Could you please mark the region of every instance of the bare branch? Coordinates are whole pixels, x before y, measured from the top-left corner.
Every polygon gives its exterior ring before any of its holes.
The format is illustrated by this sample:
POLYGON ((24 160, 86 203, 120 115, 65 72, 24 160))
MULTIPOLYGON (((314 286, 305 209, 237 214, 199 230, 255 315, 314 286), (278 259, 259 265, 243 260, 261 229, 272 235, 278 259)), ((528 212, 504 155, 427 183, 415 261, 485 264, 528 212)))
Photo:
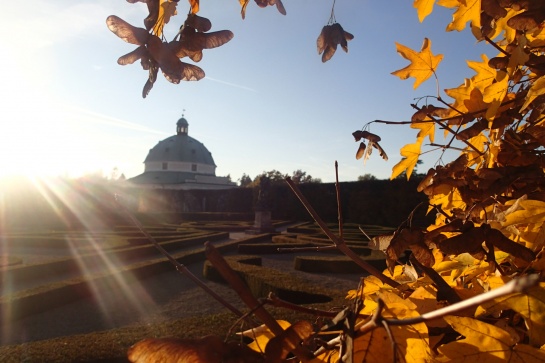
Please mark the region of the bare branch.
POLYGON ((175 267, 178 272, 189 278, 198 286, 220 303, 236 315, 242 317, 244 314, 229 303, 214 291, 207 286, 184 265, 180 263, 154 239, 155 238, 148 233, 143 226, 121 201, 119 196, 117 194, 115 199, 117 203, 143 235, 157 248, 159 252, 165 256, 175 267))
POLYGON ((393 287, 399 286, 401 284, 386 276, 373 266, 362 259, 347 246, 343 239, 336 236, 327 226, 310 204, 290 177, 286 177, 286 181, 290 187, 322 230, 327 237, 333 242, 337 249, 343 253, 361 267, 368 272, 379 279, 382 282, 393 287))

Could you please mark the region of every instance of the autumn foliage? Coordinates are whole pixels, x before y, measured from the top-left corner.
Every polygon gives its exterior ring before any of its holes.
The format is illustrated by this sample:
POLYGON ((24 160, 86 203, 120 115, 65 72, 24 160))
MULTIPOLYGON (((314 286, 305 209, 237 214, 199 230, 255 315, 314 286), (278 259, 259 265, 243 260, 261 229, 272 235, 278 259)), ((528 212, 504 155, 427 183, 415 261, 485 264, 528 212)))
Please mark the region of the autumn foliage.
MULTIPOLYGON (((389 268, 383 272, 368 267, 346 247, 342 238, 323 228, 335 247, 356 261, 370 276, 363 278, 360 286, 347 294, 347 307, 339 312, 312 312, 321 316, 320 323, 271 321, 264 309, 249 305, 265 325, 240 333, 253 341, 247 348, 212 337, 180 342, 169 340, 148 340, 137 344, 129 353, 132 362, 150 361, 166 355, 182 361, 211 362, 228 360, 248 362, 282 362, 289 358, 304 362, 370 362, 413 361, 545 362, 545 224, 545 2, 524 0, 414 0, 414 7, 421 22, 431 14, 435 5, 452 8, 453 16, 445 31, 471 31, 478 42, 486 42, 497 55, 466 63, 476 73, 458 86, 420 99, 410 120, 401 122, 417 130, 416 141, 400 148, 402 160, 393 167, 392 179, 404 173, 409 179, 422 152, 436 151, 438 162, 421 181, 417 189, 428 197, 427 211, 436 215, 435 223, 425 228, 413 226, 410 218, 391 235, 375 237, 369 245, 384 251, 389 268), (450 149, 459 151, 459 157, 443 165, 443 153, 450 149), (206 340, 213 343, 215 355, 201 348, 206 340), (398 260, 407 250, 412 253, 406 265, 398 260), (521 281, 533 281, 530 285, 513 289, 521 281)), ((162 41, 163 27, 175 13, 176 1, 143 0, 150 10, 144 28, 135 28, 114 15, 107 18, 108 27, 123 40, 139 46, 134 52, 120 58, 119 64, 128 64, 140 59, 149 76, 143 95, 148 93, 160 68, 168 81, 197 80, 205 76, 200 68, 181 62, 180 58, 188 57, 197 62, 204 50, 225 44, 233 36, 227 31, 208 33, 210 22, 197 16, 199 0, 190 0, 190 12, 174 42, 162 41)), ((392 74, 402 79, 414 78, 414 89, 434 76, 444 56, 433 54, 431 40, 425 39, 419 52, 397 43, 397 52, 410 63, 392 74)), ((329 22, 322 30, 316 43, 324 62, 331 59, 338 45, 347 52, 347 42, 354 37, 334 21, 333 11, 329 22)), ((379 145, 380 137, 367 131, 367 125, 352 135, 359 145, 356 157, 366 160, 374 148, 386 160, 386 154, 379 145)), ((261 7, 275 5, 282 15, 287 12, 280 0, 254 1, 261 7)), ((297 194, 309 212, 319 222, 309 202, 297 194)), ((240 0, 242 17, 250 0, 240 0)))

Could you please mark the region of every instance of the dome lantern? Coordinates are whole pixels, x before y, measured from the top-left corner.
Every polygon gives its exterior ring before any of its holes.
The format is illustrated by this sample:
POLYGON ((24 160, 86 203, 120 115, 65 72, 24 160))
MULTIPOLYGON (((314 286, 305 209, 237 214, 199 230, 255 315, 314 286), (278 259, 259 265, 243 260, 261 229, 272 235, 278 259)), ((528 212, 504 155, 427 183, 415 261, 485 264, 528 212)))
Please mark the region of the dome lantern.
POLYGON ((177 122, 176 125, 176 131, 177 135, 188 135, 188 121, 185 119, 183 113, 182 116, 177 122))

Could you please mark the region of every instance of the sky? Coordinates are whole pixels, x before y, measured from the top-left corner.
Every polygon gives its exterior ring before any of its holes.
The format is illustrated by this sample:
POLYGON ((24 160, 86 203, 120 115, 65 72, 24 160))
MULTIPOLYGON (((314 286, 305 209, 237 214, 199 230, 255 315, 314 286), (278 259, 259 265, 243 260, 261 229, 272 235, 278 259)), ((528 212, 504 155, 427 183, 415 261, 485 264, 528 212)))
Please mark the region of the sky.
MULTIPOLYGON (((339 161, 339 181, 352 181, 367 173, 382 179, 389 178, 392 168, 400 159, 399 150, 403 145, 414 142, 417 131, 407 126, 372 124, 368 130, 380 136, 389 160, 384 162, 375 151, 366 164, 354 158, 359 144, 351 135, 373 120, 406 121, 414 112, 410 105, 418 98, 437 95, 437 91, 456 87, 473 75, 465 60, 481 60, 480 54, 492 51, 488 45, 476 42, 469 31, 448 33, 444 31, 452 16, 452 10, 436 6, 433 14, 420 24, 411 0, 372 1, 368 0, 336 0, 335 20, 354 36, 345 54, 340 48, 329 62, 323 63, 316 49, 316 39, 330 18, 333 1, 283 0, 288 15, 283 16, 273 7, 261 9, 252 0, 242 21, 238 0, 202 0, 199 15, 212 20, 212 31, 230 29, 235 37, 222 47, 204 51, 204 57, 197 65, 207 73, 202 81, 169 84, 161 74, 146 100, 140 95, 148 74, 138 63, 125 66, 117 65, 117 59, 137 47, 123 41, 107 29, 105 19, 114 14, 140 28, 148 10, 143 3, 131 4, 123 0, 28 0, 23 3, 11 1, 3 4, 0 16, 1 48, 0 67, 0 176, 21 174, 78 177, 92 172, 110 176, 115 167, 128 178, 144 172, 144 160, 150 148, 175 133, 175 123, 183 114, 189 123, 189 135, 203 143, 211 152, 217 166, 216 176, 230 175, 234 182, 245 173, 251 177, 273 169, 290 174, 298 168, 327 183, 335 180, 334 162, 339 161), (402 81, 390 73, 409 64, 396 53, 395 41, 419 51, 425 37, 430 39, 432 53, 445 55, 438 69, 438 84, 432 78, 414 91, 412 79, 402 81)), ((164 29, 168 40, 174 37, 189 8, 187 1, 180 0, 178 13, 164 29)), ((439 161, 440 152, 424 154, 419 171, 424 172, 439 161)), ((453 160, 457 154, 445 154, 443 161, 453 160)))

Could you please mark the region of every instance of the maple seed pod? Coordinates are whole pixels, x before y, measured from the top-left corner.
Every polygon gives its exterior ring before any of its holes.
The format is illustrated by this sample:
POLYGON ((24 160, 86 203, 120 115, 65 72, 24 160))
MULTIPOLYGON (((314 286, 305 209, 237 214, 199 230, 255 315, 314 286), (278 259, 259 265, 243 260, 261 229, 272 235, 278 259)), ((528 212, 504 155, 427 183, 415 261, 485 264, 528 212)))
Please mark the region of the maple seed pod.
POLYGON ((357 160, 361 159, 365 152, 366 148, 366 146, 364 142, 361 142, 356 154, 356 158, 357 160))

